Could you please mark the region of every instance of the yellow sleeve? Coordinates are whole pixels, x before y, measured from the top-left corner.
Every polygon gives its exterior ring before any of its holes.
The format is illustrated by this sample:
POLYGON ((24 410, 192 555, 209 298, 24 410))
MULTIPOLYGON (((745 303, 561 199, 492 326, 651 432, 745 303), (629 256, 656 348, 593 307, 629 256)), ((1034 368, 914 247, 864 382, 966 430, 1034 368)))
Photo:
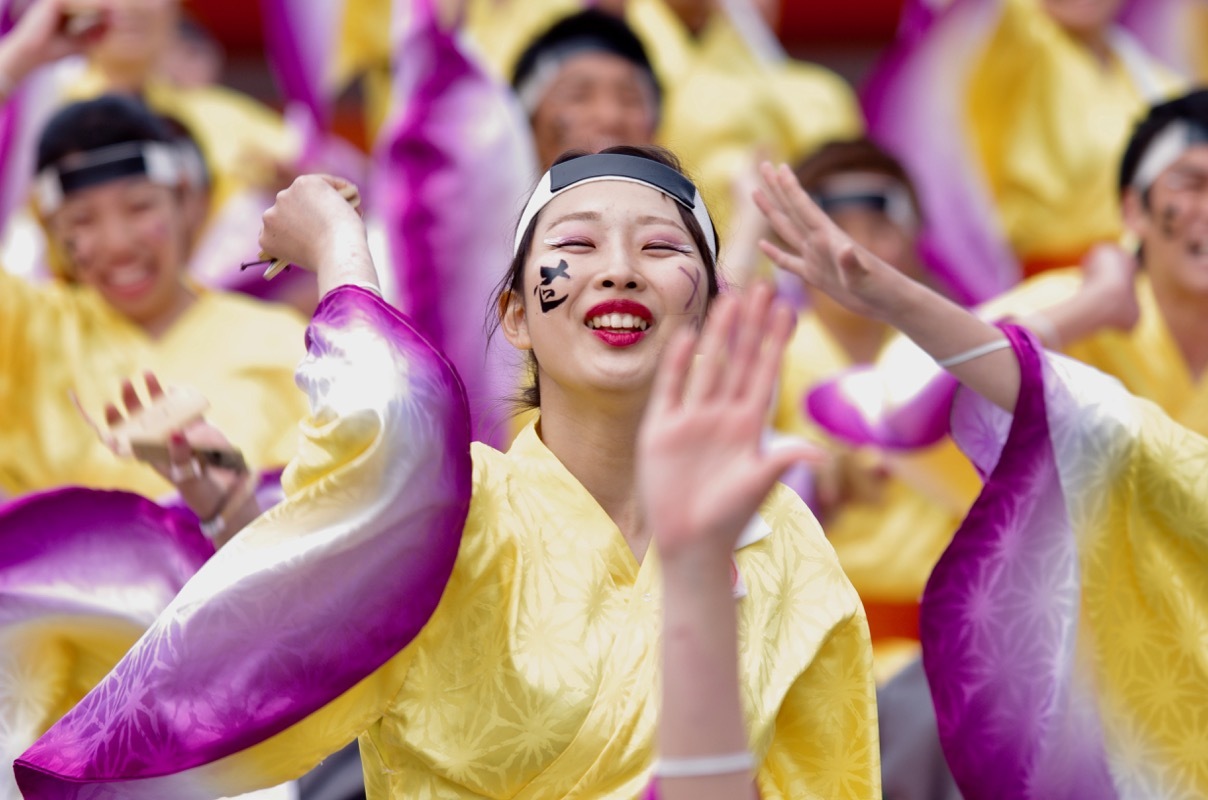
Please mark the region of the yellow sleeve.
POLYGON ((862 610, 836 628, 805 672, 792 684, 776 718, 774 736, 758 775, 758 786, 762 800, 801 799, 836 800, 881 798, 875 690, 872 677, 872 659, 867 624, 862 610))

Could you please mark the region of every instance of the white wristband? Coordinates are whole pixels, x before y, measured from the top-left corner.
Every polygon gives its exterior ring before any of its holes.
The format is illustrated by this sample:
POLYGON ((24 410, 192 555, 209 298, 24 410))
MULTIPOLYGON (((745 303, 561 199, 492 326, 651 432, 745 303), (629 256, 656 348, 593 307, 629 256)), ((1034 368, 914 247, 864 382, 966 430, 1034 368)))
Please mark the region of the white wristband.
POLYGON ((945 369, 960 365, 993 352, 1011 347, 1010 341, 1004 338, 978 346, 944 359, 936 359, 936 364, 945 369))
POLYGON ((753 770, 755 765, 753 755, 747 751, 727 754, 704 756, 669 758, 661 758, 656 761, 654 772, 655 776, 662 779, 709 777, 753 770))

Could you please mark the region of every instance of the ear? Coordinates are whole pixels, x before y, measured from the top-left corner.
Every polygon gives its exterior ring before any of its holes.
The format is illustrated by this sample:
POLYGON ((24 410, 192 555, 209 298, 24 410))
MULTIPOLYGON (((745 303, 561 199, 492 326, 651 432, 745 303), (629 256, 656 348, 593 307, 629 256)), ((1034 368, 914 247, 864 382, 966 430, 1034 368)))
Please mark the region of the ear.
POLYGON ((1149 232, 1149 214, 1140 191, 1130 186, 1125 191, 1121 199, 1121 208, 1123 221, 1126 229, 1143 242, 1149 232))
POLYGON ((527 325, 527 316, 523 298, 519 293, 509 290, 499 296, 497 312, 500 320, 500 327, 509 343, 519 350, 532 350, 532 344, 527 325))

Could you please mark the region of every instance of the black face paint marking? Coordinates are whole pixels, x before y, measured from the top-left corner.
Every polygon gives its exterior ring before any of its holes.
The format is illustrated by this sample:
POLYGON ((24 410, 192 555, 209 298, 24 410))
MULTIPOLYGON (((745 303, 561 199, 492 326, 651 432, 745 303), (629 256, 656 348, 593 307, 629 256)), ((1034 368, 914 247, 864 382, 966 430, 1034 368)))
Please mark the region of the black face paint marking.
POLYGON ((695 268, 692 274, 683 266, 679 264, 678 269, 686 275, 691 282, 693 286, 692 292, 684 307, 684 311, 689 310, 694 303, 698 294, 701 277, 699 268, 695 268))
POLYGON ((1173 238, 1176 234, 1174 224, 1178 214, 1178 210, 1172 205, 1167 205, 1162 209, 1160 218, 1161 232, 1166 238, 1173 238))
POLYGON ((556 267, 540 267, 541 282, 539 286, 535 287, 534 294, 539 298, 543 313, 548 313, 560 306, 567 299, 568 295, 558 297, 555 289, 549 288, 553 281, 559 277, 569 280, 568 265, 563 258, 556 267))

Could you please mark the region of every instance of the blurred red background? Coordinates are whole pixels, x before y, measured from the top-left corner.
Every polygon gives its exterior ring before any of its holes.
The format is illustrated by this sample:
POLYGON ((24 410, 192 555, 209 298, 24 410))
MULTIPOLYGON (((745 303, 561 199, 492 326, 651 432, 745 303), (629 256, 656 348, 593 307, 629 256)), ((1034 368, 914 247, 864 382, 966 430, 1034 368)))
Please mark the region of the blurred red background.
MULTIPOLYGON (((854 45, 884 44, 893 36, 902 0, 782 0, 780 35, 791 50, 820 45, 829 48, 847 43, 854 45)), ((186 5, 190 12, 222 41, 232 55, 248 54, 259 51, 261 41, 259 8, 256 0, 189 0, 186 5)))

